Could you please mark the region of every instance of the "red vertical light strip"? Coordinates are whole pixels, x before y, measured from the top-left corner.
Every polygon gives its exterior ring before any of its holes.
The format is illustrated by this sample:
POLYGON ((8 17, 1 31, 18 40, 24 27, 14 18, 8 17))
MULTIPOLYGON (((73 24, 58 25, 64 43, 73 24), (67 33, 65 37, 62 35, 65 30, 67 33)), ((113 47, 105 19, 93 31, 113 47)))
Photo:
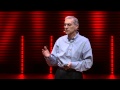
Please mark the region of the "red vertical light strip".
POLYGON ((21 72, 23 75, 24 71, 24 36, 21 36, 21 64, 20 62, 21 66, 21 72))
POLYGON ((110 54, 111 64, 110 62, 111 66, 110 64, 111 74, 114 74, 114 36, 111 36, 111 39, 110 46, 111 44, 110 49, 110 54))
MULTIPOLYGON (((50 53, 52 51, 53 45, 53 36, 50 36, 50 53)), ((52 71, 52 67, 50 66, 49 72, 51 75, 52 71)))

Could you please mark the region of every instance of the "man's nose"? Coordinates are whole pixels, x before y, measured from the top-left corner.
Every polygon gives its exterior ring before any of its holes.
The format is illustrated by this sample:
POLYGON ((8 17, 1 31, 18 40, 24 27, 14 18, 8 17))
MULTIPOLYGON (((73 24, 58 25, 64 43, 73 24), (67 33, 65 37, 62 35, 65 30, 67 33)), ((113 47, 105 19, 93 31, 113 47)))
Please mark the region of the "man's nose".
POLYGON ((68 28, 68 25, 65 25, 65 28, 68 28))

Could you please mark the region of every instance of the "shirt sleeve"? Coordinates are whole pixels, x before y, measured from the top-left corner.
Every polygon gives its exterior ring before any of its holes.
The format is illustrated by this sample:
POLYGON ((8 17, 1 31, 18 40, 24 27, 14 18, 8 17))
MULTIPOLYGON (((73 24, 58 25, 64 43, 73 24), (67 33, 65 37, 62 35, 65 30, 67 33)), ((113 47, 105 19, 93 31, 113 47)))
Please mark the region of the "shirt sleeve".
POLYGON ((91 68, 93 64, 93 60, 92 49, 89 41, 87 38, 87 41, 85 43, 83 47, 82 54, 82 60, 80 57, 80 60, 75 62, 71 62, 71 68, 76 69, 74 70, 82 72, 87 70, 91 68))

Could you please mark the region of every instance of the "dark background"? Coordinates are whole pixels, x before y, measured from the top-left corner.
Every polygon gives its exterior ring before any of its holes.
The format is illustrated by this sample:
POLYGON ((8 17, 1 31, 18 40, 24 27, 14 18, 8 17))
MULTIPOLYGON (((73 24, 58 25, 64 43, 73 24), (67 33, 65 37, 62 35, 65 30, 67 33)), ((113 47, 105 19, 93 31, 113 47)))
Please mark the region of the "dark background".
POLYGON ((0 5, 0 9, 3 10, 18 10, 16 11, 20 10, 24 11, 28 10, 26 11, 41 10, 102 10, 107 11, 105 10, 110 11, 119 11, 120 9, 119 2, 116 0, 104 0, 106 1, 99 0, 95 1, 97 0, 63 0, 65 1, 61 0, 39 0, 35 1, 37 0, 32 1, 24 0, 25 1, 21 0, 16 0, 18 1, 12 0, 1 0, 0 5))

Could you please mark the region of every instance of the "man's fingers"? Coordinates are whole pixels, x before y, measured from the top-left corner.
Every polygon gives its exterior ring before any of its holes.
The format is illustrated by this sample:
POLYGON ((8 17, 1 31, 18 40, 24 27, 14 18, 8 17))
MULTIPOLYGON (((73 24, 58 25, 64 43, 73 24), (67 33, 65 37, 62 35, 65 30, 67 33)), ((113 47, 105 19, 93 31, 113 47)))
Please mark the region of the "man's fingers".
POLYGON ((48 47, 44 46, 44 49, 47 50, 47 48, 48 47))
POLYGON ((42 49, 42 53, 44 50, 45 49, 42 49))

